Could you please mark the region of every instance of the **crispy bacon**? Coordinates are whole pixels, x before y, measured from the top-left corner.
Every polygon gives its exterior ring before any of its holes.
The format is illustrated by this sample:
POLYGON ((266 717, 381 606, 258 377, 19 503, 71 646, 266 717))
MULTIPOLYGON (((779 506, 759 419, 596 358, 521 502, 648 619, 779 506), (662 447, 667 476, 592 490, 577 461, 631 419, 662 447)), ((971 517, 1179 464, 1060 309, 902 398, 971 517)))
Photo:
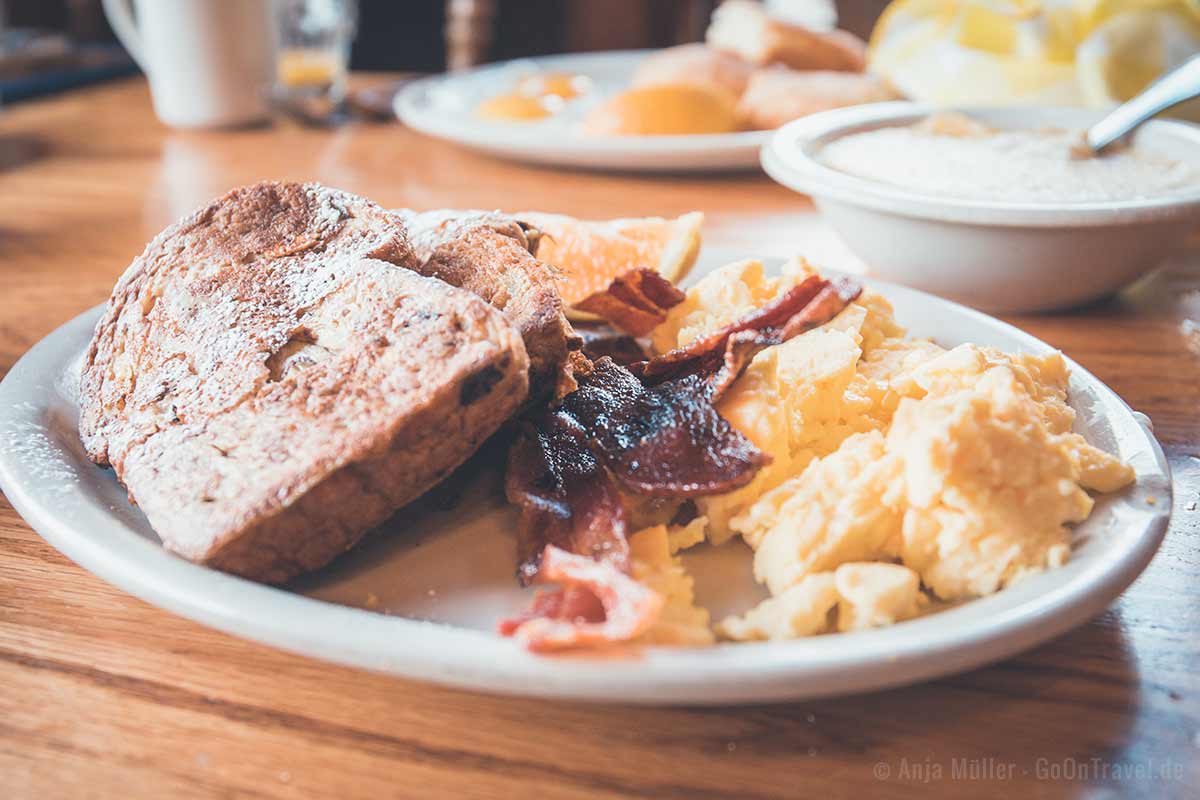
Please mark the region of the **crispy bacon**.
POLYGON ((733 333, 725 343, 723 352, 717 351, 722 357, 719 362, 698 361, 697 366, 701 367, 696 377, 703 377, 708 399, 715 404, 733 384, 758 353, 770 344, 769 333, 750 330, 733 333))
POLYGON ((633 493, 659 497, 688 498, 730 491, 746 484, 770 459, 719 415, 708 399, 704 381, 693 375, 648 388, 609 358, 602 358, 577 375, 580 388, 566 397, 558 410, 548 410, 523 427, 510 449, 505 491, 510 502, 519 507, 518 576, 526 584, 538 574, 540 556, 547 545, 614 564, 618 569, 628 569, 627 513, 616 484, 633 493))
POLYGON ((734 334, 745 331, 759 331, 783 327, 792 316, 798 313, 829 284, 817 276, 810 276, 770 303, 717 330, 682 347, 656 357, 631 369, 644 382, 651 385, 683 375, 703 373, 711 374, 719 369, 727 343, 734 334))
POLYGON ((640 268, 626 272, 614 279, 606 289, 592 294, 575 305, 576 309, 601 316, 619 328, 634 336, 644 336, 665 320, 669 309, 683 301, 685 294, 653 269, 640 268))
POLYGON ((506 476, 506 494, 509 501, 520 508, 518 551, 518 578, 526 585, 538 574, 540 556, 547 546, 552 545, 573 553, 613 563, 618 569, 627 569, 629 557, 626 512, 619 493, 605 470, 590 449, 584 430, 569 415, 548 411, 520 431, 510 450, 506 476))
POLYGON ((745 330, 734 333, 727 340, 721 364, 708 380, 710 400, 714 403, 722 397, 758 353, 768 347, 783 343, 804 332, 820 326, 833 319, 861 294, 861 285, 847 281, 839 281, 830 284, 824 288, 798 312, 790 317, 782 328, 769 328, 762 330, 745 330))
POLYGON ((682 498, 722 493, 745 485, 770 459, 719 415, 708 398, 704 379, 690 375, 652 387, 644 387, 629 371, 604 357, 595 363, 590 374, 580 379, 578 390, 564 398, 560 411, 574 419, 585 432, 595 454, 625 490, 638 494, 682 498))
MULTIPOLYGON (((597 623, 603 622, 606 617, 604 606, 593 592, 583 586, 569 586, 562 589, 538 592, 530 606, 513 617, 502 620, 498 625, 498 632, 505 636, 511 636, 527 621, 542 618, 548 618, 580 622, 597 623)), ((543 554, 539 554, 539 564, 543 554)))
MULTIPOLYGON (((582 353, 573 375, 578 387, 563 398, 559 409, 544 412, 522 431, 510 452, 507 480, 508 499, 520 507, 520 574, 523 582, 559 582, 559 590, 538 595, 528 612, 501 623, 500 632, 521 638, 532 651, 629 641, 648 628, 658 616, 663 598, 628 576, 627 513, 617 487, 638 495, 687 499, 729 491, 747 484, 770 459, 720 416, 713 405, 759 351, 831 320, 859 295, 861 288, 850 281, 828 282, 813 275, 768 305, 684 348, 625 367, 606 355, 591 361, 582 353)), ((630 284, 617 280, 605 296, 620 305, 630 284)), ((694 504, 680 519, 695 515, 694 504)), ((654 284, 642 277, 637 287, 654 284)))
POLYGON ((769 346, 776 345, 834 318, 861 293, 861 286, 847 279, 828 281, 816 276, 810 276, 767 305, 718 330, 687 345, 644 362, 630 365, 629 369, 646 384, 652 386, 687 375, 699 375, 708 379, 709 398, 715 402, 732 384, 757 353, 769 346))
POLYGON ((689 499, 680 505, 669 522, 669 526, 686 526, 699 516, 699 510, 695 502, 689 499))
POLYGON ((832 281, 802 310, 788 319, 779 335, 779 342, 786 341, 800 334, 831 321, 851 303, 858 299, 862 292, 862 285, 849 278, 839 278, 832 281))
POLYGON ((547 545, 542 556, 537 581, 559 583, 558 590, 539 595, 529 610, 499 624, 499 633, 520 639, 528 649, 542 652, 574 647, 604 645, 628 641, 646 631, 658 618, 664 602, 662 596, 630 577, 610 562, 596 560, 547 545))

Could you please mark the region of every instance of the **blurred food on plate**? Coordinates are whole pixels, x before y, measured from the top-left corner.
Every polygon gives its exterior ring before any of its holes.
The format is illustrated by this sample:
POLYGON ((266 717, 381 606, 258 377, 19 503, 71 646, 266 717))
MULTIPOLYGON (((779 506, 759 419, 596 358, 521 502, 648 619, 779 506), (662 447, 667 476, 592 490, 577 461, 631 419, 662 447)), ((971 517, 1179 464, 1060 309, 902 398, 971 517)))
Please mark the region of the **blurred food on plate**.
POLYGON ((744 127, 752 129, 774 129, 800 117, 822 111, 854 105, 900 99, 901 95, 886 81, 872 74, 821 70, 799 71, 780 66, 774 66, 758 70, 752 76, 739 102, 738 111, 744 127))
POLYGON ((755 69, 753 65, 736 55, 717 50, 703 43, 690 43, 660 50, 641 62, 634 74, 631 85, 636 88, 661 85, 693 84, 721 87, 737 97, 741 95, 755 69))
MULTIPOLYGON (((829 3, 817 2, 763 4, 754 0, 727 0, 714 10, 704 42, 694 42, 654 51, 636 68, 628 87, 586 111, 581 130, 590 135, 666 135, 727 133, 743 130, 773 129, 800 116, 839 107, 900 98, 900 94, 884 79, 864 73, 867 45, 862 39, 845 30, 820 28, 836 18, 829 3)), ((508 121, 537 121, 557 112, 580 93, 548 93, 521 87, 551 85, 555 76, 525 76, 516 87, 507 87, 476 106, 477 116, 508 121)))
POLYGON ((705 86, 694 84, 677 84, 635 88, 619 93, 591 111, 583 120, 583 132, 593 135, 664 135, 732 133, 740 129, 736 99, 732 94, 718 86, 705 86))
MULTIPOLYGON (((662 50, 645 60, 634 75, 634 86, 699 85, 730 94, 736 101, 737 127, 748 130, 774 129, 803 115, 840 107, 901 97, 885 80, 864 73, 866 44, 854 34, 840 29, 821 30, 796 23, 776 15, 781 4, 764 5, 753 0, 727 0, 716 8, 703 43, 688 44, 662 50)), ((787 4, 793 9, 810 6, 831 13, 827 4, 787 4)))
POLYGON ((494 96, 481 102, 475 112, 480 118, 501 121, 530 121, 542 119, 556 112, 562 104, 561 98, 535 96, 514 92, 494 96))
POLYGON ((563 109, 566 102, 582 97, 591 91, 591 80, 586 76, 569 73, 547 72, 525 75, 516 81, 511 91, 488 98, 476 108, 476 114, 482 118, 501 121, 531 121, 545 118, 563 109))
POLYGON ((516 87, 517 92, 525 95, 543 97, 557 97, 567 101, 583 95, 590 91, 590 79, 586 76, 567 73, 544 73, 525 77, 518 81, 516 87))
POLYGON ((849 71, 860 71, 864 68, 866 46, 857 36, 842 30, 821 31, 790 23, 771 16, 763 5, 753 0, 727 0, 715 10, 705 40, 714 48, 739 55, 748 62, 760 66, 779 63, 798 70, 819 69, 849 71))

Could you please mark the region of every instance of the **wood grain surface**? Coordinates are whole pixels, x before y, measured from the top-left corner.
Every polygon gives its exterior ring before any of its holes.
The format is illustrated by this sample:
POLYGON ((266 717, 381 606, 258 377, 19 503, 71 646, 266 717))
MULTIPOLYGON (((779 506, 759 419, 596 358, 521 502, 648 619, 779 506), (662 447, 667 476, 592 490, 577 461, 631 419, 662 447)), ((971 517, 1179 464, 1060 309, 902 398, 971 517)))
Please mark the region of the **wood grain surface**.
MULTIPOLYGON (((773 706, 659 710, 497 698, 436 688, 313 661, 221 634, 147 605, 85 573, 46 544, 0 498, 0 796, 8 798, 107 797, 837 797, 1200 797, 1200 369, 1200 333, 1188 334, 1187 319, 1200 319, 1200 256, 1178 258, 1119 297, 1069 313, 1010 319, 1068 353, 1153 419, 1175 475, 1174 517, 1165 544, 1146 573, 1104 614, 1077 630, 1018 658, 934 683, 857 697, 773 706)), ((354 125, 328 132, 289 125, 234 132, 171 132, 155 122, 144 83, 134 80, 0 111, 0 376, 41 336, 106 298, 118 274, 159 228, 229 187, 266 178, 318 180, 400 207, 538 208, 594 218, 707 211, 706 242, 755 254, 801 251, 822 236, 805 201, 759 176, 653 177, 554 171, 495 161, 415 135, 394 124, 354 125)))

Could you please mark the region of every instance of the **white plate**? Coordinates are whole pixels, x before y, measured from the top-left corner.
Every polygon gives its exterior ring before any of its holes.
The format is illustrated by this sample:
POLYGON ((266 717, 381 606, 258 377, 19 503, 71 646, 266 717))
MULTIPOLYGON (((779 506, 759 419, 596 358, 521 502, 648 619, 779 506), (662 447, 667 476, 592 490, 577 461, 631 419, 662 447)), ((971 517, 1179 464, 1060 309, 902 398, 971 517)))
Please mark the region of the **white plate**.
POLYGON ((579 129, 583 114, 601 100, 627 88, 637 64, 653 51, 617 51, 603 53, 562 55, 500 63, 466 71, 419 80, 399 91, 394 102, 395 112, 404 124, 421 132, 494 155, 536 164, 615 170, 646 171, 701 171, 758 169, 760 148, 772 135, 768 130, 724 134, 653 136, 588 136, 579 129), (545 71, 564 72, 590 76, 595 92, 570 103, 561 113, 540 121, 511 123, 481 120, 472 111, 483 100, 509 90, 522 75, 545 71))
MULTIPOLYGON (((887 687, 953 673, 1005 657, 1060 634, 1101 612, 1148 564, 1167 528, 1171 490, 1168 468, 1158 444, 1139 419, 1114 393, 1073 362, 1069 399, 1078 413, 1077 431, 1134 466, 1138 482, 1118 495, 1100 499, 1091 518, 1078 529, 1075 553, 1065 567, 1029 578, 998 594, 885 629, 778 643, 726 645, 700 650, 652 648, 607 658, 534 656, 493 632, 495 621, 527 604, 530 594, 514 585, 514 524, 491 475, 476 481, 454 511, 403 512, 346 558, 287 589, 267 587, 193 565, 162 551, 143 516, 130 505, 111 471, 89 464, 77 437, 76 370, 100 310, 95 308, 61 327, 30 350, 0 384, 0 484, 12 504, 47 541, 96 575, 158 606, 228 632, 315 657, 412 678, 497 693, 635 703, 710 704, 807 698, 887 687), (372 594, 386 614, 363 610, 372 594)), ((1046 352, 1049 346, 998 320, 910 289, 878 283, 914 335, 932 337, 946 346, 968 341, 1017 351, 1046 352)), ((718 548, 699 547, 684 557, 697 580, 698 599, 718 616, 746 608, 764 595, 751 579, 749 550, 737 542, 718 548)))

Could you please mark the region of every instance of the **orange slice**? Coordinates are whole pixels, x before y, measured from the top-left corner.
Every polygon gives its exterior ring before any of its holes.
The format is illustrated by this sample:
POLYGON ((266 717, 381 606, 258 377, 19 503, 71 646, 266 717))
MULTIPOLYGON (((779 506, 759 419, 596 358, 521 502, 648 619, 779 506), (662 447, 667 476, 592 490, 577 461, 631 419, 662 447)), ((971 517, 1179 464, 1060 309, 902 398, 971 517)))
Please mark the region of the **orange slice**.
POLYGON ((559 289, 571 319, 596 319, 590 315, 570 308, 593 293, 606 289, 615 277, 637 268, 652 268, 674 283, 681 281, 694 265, 700 249, 703 213, 692 212, 673 219, 655 217, 596 221, 585 221, 562 215, 534 212, 520 212, 512 216, 533 226, 544 234, 538 246, 537 258, 560 269, 559 289))

